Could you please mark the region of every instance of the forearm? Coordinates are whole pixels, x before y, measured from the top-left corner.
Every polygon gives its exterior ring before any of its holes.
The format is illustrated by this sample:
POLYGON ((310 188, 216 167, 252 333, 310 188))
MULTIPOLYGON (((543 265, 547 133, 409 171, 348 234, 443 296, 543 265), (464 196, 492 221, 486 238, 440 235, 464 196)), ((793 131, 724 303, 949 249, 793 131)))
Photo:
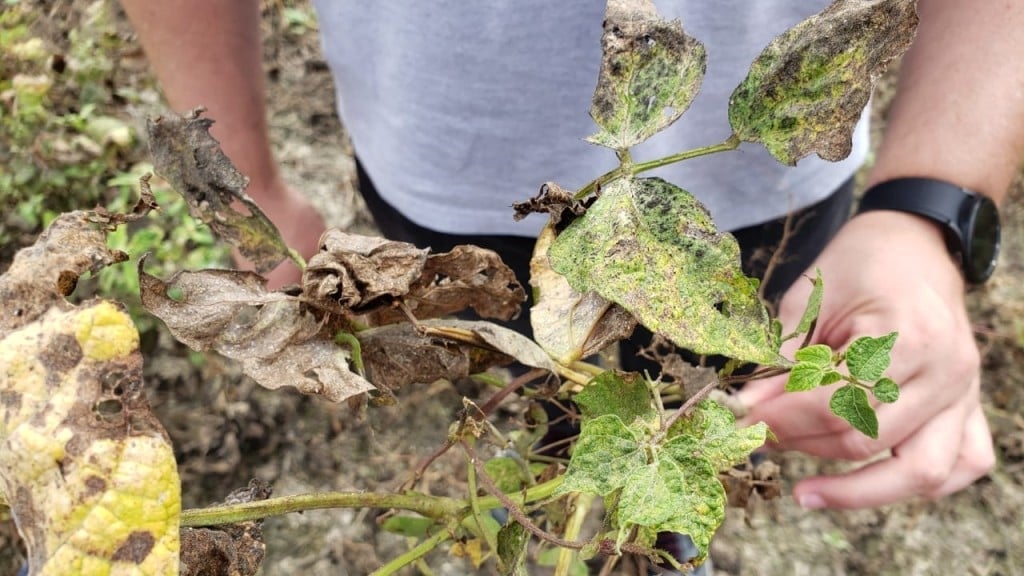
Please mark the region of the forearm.
POLYGON ((255 0, 122 0, 122 4, 138 35, 170 106, 178 113, 201 105, 207 108, 207 116, 217 121, 212 131, 231 160, 254 182, 250 192, 263 189, 275 182, 279 176, 270 151, 267 131, 261 43, 259 2, 255 0))
POLYGON ((890 110, 885 137, 869 177, 869 184, 905 176, 921 176, 946 180, 990 196, 998 202, 1003 198, 1024 157, 1024 67, 1020 66, 1018 56, 1024 53, 1024 2, 1014 0, 971 2, 960 0, 919 0, 920 24, 917 36, 901 67, 898 91, 890 110))

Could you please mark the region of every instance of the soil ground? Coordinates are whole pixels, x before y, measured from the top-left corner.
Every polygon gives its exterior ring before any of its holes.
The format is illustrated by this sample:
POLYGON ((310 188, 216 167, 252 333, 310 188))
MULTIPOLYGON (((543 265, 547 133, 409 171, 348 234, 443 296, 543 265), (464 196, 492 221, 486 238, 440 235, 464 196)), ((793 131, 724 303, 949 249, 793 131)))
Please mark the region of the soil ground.
MULTIPOLYGON (((917 502, 858 512, 805 512, 787 496, 770 502, 754 502, 748 511, 732 510, 711 549, 717 575, 910 575, 959 574, 1001 576, 1024 574, 1024 323, 1024 194, 1018 186, 1005 212, 1006 244, 998 274, 985 288, 971 292, 971 305, 979 344, 983 352, 985 407, 999 452, 998 469, 963 492, 936 502, 917 502)), ((147 364, 153 402, 179 453, 185 507, 202 506, 219 499, 254 476, 273 482, 276 495, 332 490, 392 490, 417 463, 441 443, 464 395, 481 392, 442 383, 403 390, 397 407, 371 408, 363 420, 353 419, 347 409, 293 393, 266 391, 242 376, 230 362, 212 357, 197 365, 184 350, 161 333, 147 364)), ((313 26, 285 23, 280 3, 268 3, 265 48, 272 136, 287 179, 317 202, 331 225, 367 233, 373 227, 355 192, 351 151, 335 112, 332 85, 313 26)), ((375 511, 339 510, 297 514, 267 520, 265 527, 268 548, 263 574, 365 574, 408 548, 407 541, 377 528, 375 511)), ((431 468, 422 487, 437 494, 464 493, 465 462, 451 453, 431 468)), ((780 463, 786 487, 803 476, 848 467, 789 453, 772 457, 780 463)), ((8 546, 0 556, 0 574, 14 574, 19 564, 9 522, 0 526, 0 543, 8 546)), ((427 559, 436 574, 463 574, 475 571, 462 560, 437 551, 427 559)), ((131 78, 144 90, 151 90, 151 80, 126 34, 125 61, 137 63, 131 78)), ((122 111, 135 122, 160 111, 155 102, 151 109, 122 111)), ((884 120, 884 93, 878 103, 880 125, 884 120)), ((310 13, 305 3, 295 8, 310 13)))

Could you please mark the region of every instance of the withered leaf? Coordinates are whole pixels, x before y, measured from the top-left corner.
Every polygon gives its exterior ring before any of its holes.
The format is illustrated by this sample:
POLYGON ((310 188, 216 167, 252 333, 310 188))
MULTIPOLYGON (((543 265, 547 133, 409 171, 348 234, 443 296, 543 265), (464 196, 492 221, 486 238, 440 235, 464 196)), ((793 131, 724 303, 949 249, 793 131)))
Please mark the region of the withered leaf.
POLYGON ((448 315, 471 307, 482 317, 504 319, 512 318, 518 313, 526 295, 513 273, 494 252, 473 246, 457 246, 449 253, 431 254, 408 243, 346 233, 339 230, 327 230, 321 239, 319 252, 310 260, 303 277, 303 291, 306 298, 314 302, 338 305, 357 314, 370 314, 369 318, 372 324, 385 324, 405 319, 404 313, 393 306, 399 299, 419 320, 448 315))
POLYGON ((407 323, 393 324, 363 331, 356 334, 362 346, 364 363, 369 378, 379 387, 388 390, 415 383, 428 383, 438 379, 454 380, 517 360, 523 364, 548 370, 554 373, 555 368, 549 357, 529 339, 514 331, 484 321, 427 320, 417 327, 407 323))
POLYGON ((66 574, 71 566, 81 574, 177 574, 179 539, 180 485, 172 447, 164 429, 149 408, 143 388, 139 337, 130 317, 109 301, 94 301, 80 308, 67 310, 55 306, 34 321, 7 333, 0 342, 0 493, 5 494, 28 550, 29 575, 66 574))
POLYGON ((548 251, 555 238, 553 223, 543 229, 538 238, 530 265, 531 281, 537 301, 531 308, 531 322, 536 342, 553 358, 564 365, 602 350, 609 345, 630 335, 636 327, 636 319, 622 307, 592 291, 582 294, 571 287, 565 277, 552 269, 548 257, 548 251))
POLYGON ((266 291, 263 278, 254 273, 229 270, 206 270, 194 272, 179 272, 166 282, 146 273, 141 259, 139 265, 140 295, 144 307, 163 321, 178 340, 196 350, 214 350, 241 363, 244 372, 269 390, 291 385, 303 393, 321 396, 336 403, 373 388, 369 383, 349 368, 350 352, 334 342, 331 334, 323 334, 319 323, 298 298, 279 293, 266 291))
POLYGON ((573 193, 564 189, 551 181, 542 185, 538 193, 535 197, 523 202, 513 203, 514 215, 514 220, 518 221, 533 213, 549 213, 551 222, 555 225, 556 230, 560 230, 571 222, 572 218, 583 214, 595 198, 592 197, 584 201, 576 200, 573 193))
POLYGON ((915 0, 836 0, 825 10, 803 21, 771 42, 754 62, 747 76, 732 94, 729 104, 729 119, 735 134, 744 141, 761 142, 778 161, 789 165, 814 151, 824 160, 837 161, 848 156, 852 148, 852 132, 870 97, 875 82, 893 60, 905 51, 913 38, 918 19, 915 0))
MULTIPOLYGON (((184 528, 181 532, 181 576, 251 576, 257 574, 265 555, 265 544, 262 530, 263 520, 255 520, 208 528, 184 528)), ((269 484, 254 478, 247 487, 233 491, 226 499, 224 504, 234 504, 259 501, 269 498, 272 492, 269 484)))
POLYGON ((245 191, 249 181, 235 167, 209 132, 214 120, 200 117, 204 109, 199 107, 182 117, 172 114, 148 121, 149 144, 156 172, 168 181, 175 190, 185 198, 191 215, 208 225, 217 236, 238 248, 242 255, 252 263, 258 272, 265 273, 274 268, 292 253, 276 228, 245 191))
POLYGON ((64 298, 73 292, 81 275, 88 271, 94 274, 104 267, 128 260, 128 255, 118 250, 110 250, 106 245, 107 232, 122 224, 144 217, 157 204, 144 182, 140 199, 132 214, 115 214, 98 207, 95 211, 76 211, 59 215, 39 237, 34 244, 19 251, 8 269, 0 278, 0 336, 34 321, 52 306, 68 306, 64 298))
POLYGON ((706 66, 706 51, 700 42, 685 34, 679 20, 667 21, 661 18, 651 0, 608 0, 602 39, 603 58, 597 86, 592 101, 591 115, 602 131, 588 138, 590 142, 618 150, 623 150, 641 142, 670 125, 686 111, 699 91, 706 66))

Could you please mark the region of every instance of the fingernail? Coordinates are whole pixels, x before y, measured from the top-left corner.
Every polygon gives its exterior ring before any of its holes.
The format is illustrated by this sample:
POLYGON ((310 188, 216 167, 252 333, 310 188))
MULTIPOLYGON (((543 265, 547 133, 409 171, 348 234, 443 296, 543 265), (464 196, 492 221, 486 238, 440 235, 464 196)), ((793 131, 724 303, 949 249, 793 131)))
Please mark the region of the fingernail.
POLYGON ((804 494, 798 497, 798 504, 803 508, 809 510, 814 510, 824 508, 826 504, 823 498, 817 494, 812 493, 810 494, 804 494))

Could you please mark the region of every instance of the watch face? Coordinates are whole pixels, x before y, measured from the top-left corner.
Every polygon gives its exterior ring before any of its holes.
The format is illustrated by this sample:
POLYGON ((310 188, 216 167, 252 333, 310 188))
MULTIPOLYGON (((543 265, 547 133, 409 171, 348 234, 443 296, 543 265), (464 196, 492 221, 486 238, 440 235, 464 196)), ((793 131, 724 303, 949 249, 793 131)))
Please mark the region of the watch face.
POLYGON ((995 268, 1000 246, 1000 226, 997 208, 992 200, 979 194, 972 216, 967 223, 965 239, 966 243, 964 254, 964 270, 967 281, 974 283, 982 283, 990 277, 995 268))

